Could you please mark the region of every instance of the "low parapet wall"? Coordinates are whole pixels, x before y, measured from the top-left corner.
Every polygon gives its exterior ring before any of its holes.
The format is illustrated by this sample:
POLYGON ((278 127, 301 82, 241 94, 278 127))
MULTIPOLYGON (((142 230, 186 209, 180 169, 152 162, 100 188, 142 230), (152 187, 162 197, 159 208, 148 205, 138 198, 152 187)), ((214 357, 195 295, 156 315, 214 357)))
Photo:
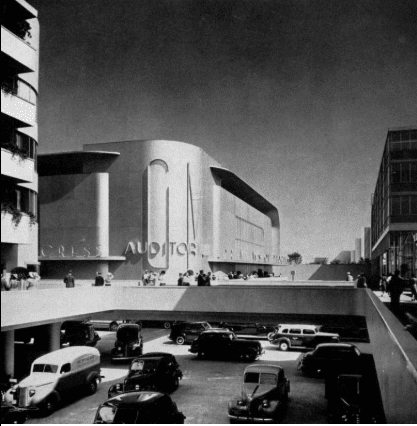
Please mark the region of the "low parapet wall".
POLYGON ((295 280, 300 281, 311 281, 309 280, 318 281, 345 281, 347 273, 349 271, 356 280, 357 274, 364 273, 369 279, 371 276, 371 271, 370 266, 366 265, 354 264, 349 265, 343 264, 336 265, 304 264, 298 265, 273 266, 273 271, 276 277, 280 274, 287 277, 292 278, 291 271, 295 271, 295 280))

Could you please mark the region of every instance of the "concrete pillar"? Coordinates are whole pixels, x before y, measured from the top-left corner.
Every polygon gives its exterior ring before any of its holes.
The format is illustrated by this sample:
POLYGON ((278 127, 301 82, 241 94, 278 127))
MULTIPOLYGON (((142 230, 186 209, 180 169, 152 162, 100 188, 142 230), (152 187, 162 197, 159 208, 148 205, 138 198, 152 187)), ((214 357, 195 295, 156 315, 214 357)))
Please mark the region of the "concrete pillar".
POLYGON ((1 333, 2 358, 3 364, 2 375, 7 376, 14 377, 14 362, 15 358, 14 347, 14 330, 10 331, 6 331, 1 333))
POLYGON ((97 245, 100 251, 100 257, 104 257, 109 255, 109 177, 108 173, 95 173, 96 181, 97 210, 96 223, 96 230, 97 234, 96 237, 97 245))
POLYGON ((48 352, 51 352, 60 349, 60 335, 61 323, 54 323, 46 326, 47 330, 48 339, 47 342, 47 346, 48 352))
POLYGON ((35 336, 35 342, 43 353, 48 353, 60 349, 60 335, 61 323, 61 322, 44 325, 39 327, 35 336))

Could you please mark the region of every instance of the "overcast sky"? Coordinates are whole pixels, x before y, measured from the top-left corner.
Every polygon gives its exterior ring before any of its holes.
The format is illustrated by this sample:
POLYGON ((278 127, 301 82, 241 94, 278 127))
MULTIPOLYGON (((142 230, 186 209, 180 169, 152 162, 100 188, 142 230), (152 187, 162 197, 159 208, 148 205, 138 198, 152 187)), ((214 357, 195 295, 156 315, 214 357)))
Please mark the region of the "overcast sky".
POLYGON ((197 145, 245 180, 279 208, 281 223, 281 255, 298 250, 307 262, 320 256, 332 259, 342 250, 354 250, 354 239, 361 236, 361 227, 370 226, 371 200, 388 128, 417 124, 417 2, 413 0, 287 0, 212 0, 28 0, 38 9, 41 29, 40 50, 39 145, 40 153, 81 149, 84 143, 156 138, 182 141, 197 145))

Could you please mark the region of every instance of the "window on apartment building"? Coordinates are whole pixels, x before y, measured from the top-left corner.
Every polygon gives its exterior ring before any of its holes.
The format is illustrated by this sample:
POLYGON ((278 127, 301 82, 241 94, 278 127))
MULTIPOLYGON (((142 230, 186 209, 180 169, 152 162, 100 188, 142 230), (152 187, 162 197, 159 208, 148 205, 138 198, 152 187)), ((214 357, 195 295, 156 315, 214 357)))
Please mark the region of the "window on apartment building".
POLYGON ((413 162, 415 163, 411 163, 410 168, 410 181, 413 182, 417 182, 417 162, 413 162))
POLYGON ((401 164, 399 163, 392 163, 391 166, 391 182, 393 183, 397 183, 401 181, 401 164))
POLYGON ((411 195, 410 198, 410 214, 417 215, 417 195, 411 195))

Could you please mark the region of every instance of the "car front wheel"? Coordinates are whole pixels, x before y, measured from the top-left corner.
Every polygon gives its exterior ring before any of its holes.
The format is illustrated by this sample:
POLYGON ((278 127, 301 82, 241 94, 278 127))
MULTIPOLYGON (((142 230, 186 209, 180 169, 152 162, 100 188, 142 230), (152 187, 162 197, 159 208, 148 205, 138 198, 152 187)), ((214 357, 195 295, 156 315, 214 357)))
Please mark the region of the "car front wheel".
POLYGON ((279 345, 279 349, 282 351, 288 351, 289 347, 289 346, 288 342, 284 341, 281 341, 279 345))
POLYGON ((59 397, 57 395, 53 394, 52 394, 45 400, 41 407, 41 411, 44 416, 48 416, 53 413, 56 409, 58 404, 59 397))
POLYGON ((92 395, 96 393, 97 389, 97 380, 98 379, 94 378, 90 380, 89 381, 87 384, 87 391, 89 395, 92 395))
POLYGON ((164 322, 164 329, 170 329, 171 327, 171 323, 169 322, 164 322))
POLYGON ((176 341, 176 344, 179 345, 183 345, 185 342, 185 340, 183 336, 178 336, 175 341, 176 341))

